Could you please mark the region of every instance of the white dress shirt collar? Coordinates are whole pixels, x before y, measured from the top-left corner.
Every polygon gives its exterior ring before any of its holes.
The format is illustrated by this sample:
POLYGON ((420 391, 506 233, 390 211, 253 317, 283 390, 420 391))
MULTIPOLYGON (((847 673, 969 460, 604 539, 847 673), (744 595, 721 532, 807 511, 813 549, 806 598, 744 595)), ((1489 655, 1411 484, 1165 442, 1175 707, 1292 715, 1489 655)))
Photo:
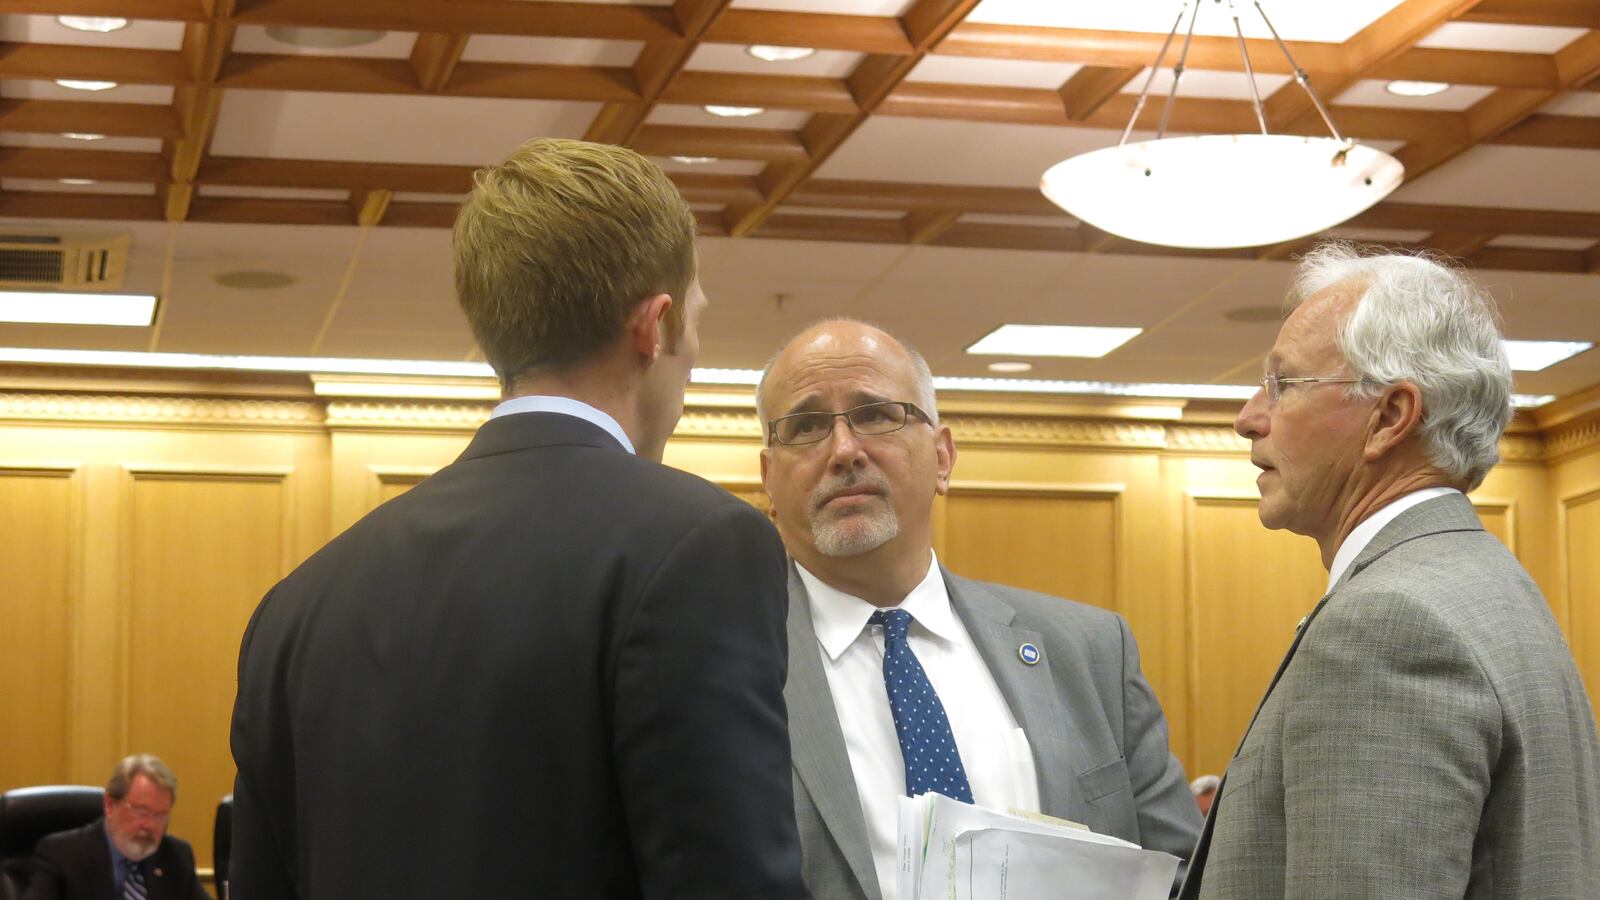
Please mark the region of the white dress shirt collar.
POLYGON ((1328 592, 1331 592, 1345 572, 1370 542, 1383 528, 1405 511, 1421 503, 1434 498, 1460 492, 1451 487, 1432 487, 1415 491, 1402 496, 1376 511, 1356 526, 1339 547, 1329 571, 1328 592))
POLYGON ((540 395, 529 395, 508 399, 497 405, 491 414, 491 419, 506 415, 529 412, 546 412, 573 416, 594 424, 611 434, 629 454, 636 454, 635 449, 628 437, 613 417, 593 406, 568 397, 540 395))
MULTIPOLYGON (((796 567, 810 598, 814 629, 820 644, 830 659, 836 661, 865 628, 871 616, 878 608, 867 601, 831 587, 797 562, 796 567)), ((958 626, 945 583, 935 555, 930 551, 930 564, 924 578, 897 606, 910 613, 915 623, 940 639, 956 645, 964 645, 967 640, 964 630, 958 626)))

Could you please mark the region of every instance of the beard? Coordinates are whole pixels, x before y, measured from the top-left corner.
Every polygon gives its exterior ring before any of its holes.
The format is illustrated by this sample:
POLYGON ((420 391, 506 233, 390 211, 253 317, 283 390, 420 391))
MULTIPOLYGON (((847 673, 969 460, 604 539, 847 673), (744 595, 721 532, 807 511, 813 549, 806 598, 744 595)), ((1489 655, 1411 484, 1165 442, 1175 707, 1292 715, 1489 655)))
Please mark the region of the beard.
POLYGON ((161 841, 161 835, 153 832, 144 831, 129 833, 113 833, 112 839, 119 852, 125 857, 134 862, 142 861, 150 856, 159 848, 161 841))
POLYGON ((890 487, 882 475, 870 475, 853 472, 842 477, 831 479, 818 485, 811 494, 809 517, 813 538, 818 551, 826 556, 839 557, 855 556, 875 550, 897 537, 901 528, 898 517, 890 502, 890 487), (826 504, 840 491, 856 487, 866 487, 878 492, 865 508, 831 509, 826 504))

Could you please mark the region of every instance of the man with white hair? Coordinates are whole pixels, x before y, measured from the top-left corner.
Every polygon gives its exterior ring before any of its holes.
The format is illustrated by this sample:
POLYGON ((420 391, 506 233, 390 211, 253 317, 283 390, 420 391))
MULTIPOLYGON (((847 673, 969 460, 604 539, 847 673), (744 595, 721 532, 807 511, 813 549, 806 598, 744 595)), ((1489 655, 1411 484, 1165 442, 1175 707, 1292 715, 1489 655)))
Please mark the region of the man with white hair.
POLYGON ((1484 530, 1467 497, 1498 460, 1498 440, 1511 419, 1511 377, 1490 298, 1460 272, 1418 256, 1367 253, 1336 243, 1318 248, 1301 263, 1290 300, 1294 305, 1267 360, 1263 387, 1241 410, 1234 428, 1251 441, 1264 525, 1313 537, 1330 572, 1327 594, 1303 622, 1228 770, 1180 896, 1206 898, 1572 898, 1594 896, 1600 881, 1600 748, 1591 704, 1564 638, 1539 590, 1508 550, 1484 530))
POLYGON ((806 887, 820 900, 895 900, 897 798, 932 792, 994 808, 1039 811, 1185 858, 1202 825, 1179 762, 1170 754, 1163 710, 1140 671, 1137 647, 1124 619, 1106 610, 996 584, 963 579, 942 567, 931 548, 933 502, 947 490, 957 451, 950 429, 939 421, 927 362, 887 333, 860 322, 830 319, 807 329, 787 344, 765 372, 756 400, 768 437, 760 462, 773 517, 790 556, 787 699, 793 759, 795 807, 806 887))

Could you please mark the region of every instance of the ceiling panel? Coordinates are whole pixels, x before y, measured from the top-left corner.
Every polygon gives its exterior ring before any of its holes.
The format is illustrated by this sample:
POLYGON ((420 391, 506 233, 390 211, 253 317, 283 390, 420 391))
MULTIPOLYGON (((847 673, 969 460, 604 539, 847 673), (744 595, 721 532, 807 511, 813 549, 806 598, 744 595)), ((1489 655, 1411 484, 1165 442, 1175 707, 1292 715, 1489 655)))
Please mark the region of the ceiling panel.
POLYGON ((565 39, 496 35, 474 35, 468 40, 461 57, 462 61, 587 66, 632 66, 643 46, 643 42, 581 39, 565 39))
POLYGON ((1420 180, 1404 184, 1391 195, 1395 200, 1413 203, 1459 203, 1468 197, 1474 206, 1600 212, 1600 179, 1593 176, 1600 168, 1600 151, 1489 145, 1477 145, 1420 180))
POLYGON ((182 45, 184 23, 133 19, 122 29, 105 33, 80 31, 58 24, 55 16, 8 14, 0 18, 0 40, 11 42, 30 42, 66 45, 108 47, 124 47, 159 50, 178 50, 182 45))
POLYGON ((318 47, 288 42, 272 36, 264 26, 241 25, 236 28, 232 51, 236 53, 281 54, 289 55, 403 59, 408 58, 415 43, 415 32, 388 32, 370 43, 339 47, 318 47))
MULTIPOLYGON (((1118 0, 1114 2, 1041 3, 1036 0, 983 0, 966 20, 974 22, 1049 26, 1053 27, 1167 33, 1186 4, 1172 0, 1118 0)), ((1399 0, 1347 0, 1334 4, 1286 2, 1262 2, 1277 31, 1285 40, 1343 42, 1399 4, 1399 0)), ((1220 3, 1200 4, 1194 34, 1233 37, 1234 22, 1220 3)), ((1253 9, 1241 3, 1241 26, 1246 37, 1265 38, 1272 36, 1253 9)), ((1182 27, 1187 30, 1189 18, 1185 16, 1182 27)))
POLYGON ((1412 97, 1396 95, 1385 89, 1388 82, 1376 80, 1361 80, 1338 96, 1335 102, 1341 105, 1433 110, 1464 111, 1494 92, 1492 87, 1469 85, 1455 85, 1440 93, 1425 97, 1412 97))
POLYGON ((732 72, 762 75, 807 76, 841 78, 850 74, 865 56, 860 53, 832 50, 819 50, 808 57, 798 60, 771 62, 759 59, 750 54, 746 45, 707 43, 697 47, 686 65, 689 70, 732 72))
POLYGON ((1471 50, 1492 50, 1527 53, 1554 53, 1584 34, 1584 29, 1526 25, 1506 26, 1482 23, 1462 22, 1448 22, 1417 42, 1419 47, 1471 50))

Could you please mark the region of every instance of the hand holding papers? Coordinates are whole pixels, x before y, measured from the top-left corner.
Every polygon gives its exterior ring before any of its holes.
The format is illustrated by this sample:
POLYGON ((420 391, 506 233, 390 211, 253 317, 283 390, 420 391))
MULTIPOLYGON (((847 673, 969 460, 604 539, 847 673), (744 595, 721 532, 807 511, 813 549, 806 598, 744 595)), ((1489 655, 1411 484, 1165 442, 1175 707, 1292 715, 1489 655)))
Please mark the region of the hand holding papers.
POLYGON ((898 893, 900 900, 1132 900, 1166 900, 1180 861, 1169 854, 1144 850, 1126 841, 1069 826, 993 811, 935 794, 900 799, 898 893))

